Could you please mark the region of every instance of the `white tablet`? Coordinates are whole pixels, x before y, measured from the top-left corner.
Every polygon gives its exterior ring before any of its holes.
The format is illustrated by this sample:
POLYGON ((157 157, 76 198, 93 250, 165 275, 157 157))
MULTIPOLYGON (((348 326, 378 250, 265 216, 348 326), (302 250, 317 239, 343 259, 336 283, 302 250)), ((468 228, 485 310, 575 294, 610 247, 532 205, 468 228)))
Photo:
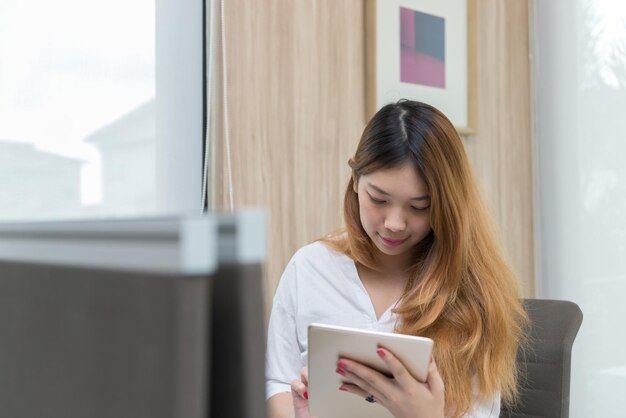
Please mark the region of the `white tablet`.
POLYGON ((384 361, 377 355, 376 350, 380 347, 386 348, 399 358, 415 378, 421 381, 426 380, 433 343, 429 338, 335 326, 314 323, 308 326, 308 370, 309 376, 308 389, 309 411, 311 416, 323 418, 394 418, 387 410, 377 403, 371 403, 353 394, 338 390, 342 383, 342 376, 336 373, 336 363, 340 357, 356 360, 383 373, 391 375, 384 361))

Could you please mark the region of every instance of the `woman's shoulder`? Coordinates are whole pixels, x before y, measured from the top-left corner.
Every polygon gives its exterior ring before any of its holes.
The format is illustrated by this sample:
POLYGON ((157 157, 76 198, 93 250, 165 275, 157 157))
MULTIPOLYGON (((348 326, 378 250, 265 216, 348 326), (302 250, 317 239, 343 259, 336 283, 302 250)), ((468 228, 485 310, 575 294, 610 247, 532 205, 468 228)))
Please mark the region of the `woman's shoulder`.
POLYGON ((316 264, 321 263, 325 263, 330 260, 334 260, 347 258, 347 256, 333 248, 327 243, 322 240, 317 240, 298 249, 291 259, 298 264, 303 262, 316 264))
POLYGON ((351 275, 354 267, 350 265, 351 259, 345 255, 335 250, 322 241, 315 241, 298 249, 286 267, 280 281, 279 288, 289 289, 289 292, 298 293, 304 297, 311 298, 315 295, 323 294, 329 290, 328 286, 335 287, 342 279, 351 275))

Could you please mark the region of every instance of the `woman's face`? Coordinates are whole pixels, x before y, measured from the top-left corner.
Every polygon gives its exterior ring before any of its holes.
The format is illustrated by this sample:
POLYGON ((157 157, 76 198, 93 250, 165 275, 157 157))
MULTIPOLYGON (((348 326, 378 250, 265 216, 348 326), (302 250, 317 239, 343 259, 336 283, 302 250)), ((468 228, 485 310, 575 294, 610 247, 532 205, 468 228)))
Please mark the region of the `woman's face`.
POLYGON ((409 162, 397 168, 383 169, 367 175, 362 175, 355 184, 355 190, 358 195, 361 222, 366 232, 379 251, 388 256, 397 256, 405 254, 430 233, 430 195, 428 186, 409 162))

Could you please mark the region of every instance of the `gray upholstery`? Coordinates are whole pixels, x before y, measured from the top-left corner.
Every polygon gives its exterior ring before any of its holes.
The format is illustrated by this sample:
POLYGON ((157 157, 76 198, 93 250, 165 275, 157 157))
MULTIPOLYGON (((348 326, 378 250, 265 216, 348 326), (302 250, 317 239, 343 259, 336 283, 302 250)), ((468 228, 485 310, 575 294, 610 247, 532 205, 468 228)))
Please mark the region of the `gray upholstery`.
POLYGON ((220 264, 213 276, 130 272, 0 261, 0 417, 23 418, 107 418, 116 417, 185 418, 265 418, 264 359, 265 351, 261 264, 220 264))
POLYGON ((574 302, 554 300, 527 299, 522 302, 531 320, 530 341, 528 347, 518 353, 518 363, 520 371, 520 398, 517 404, 511 408, 503 406, 500 417, 509 418, 565 418, 569 416, 571 350, 575 338, 582 322, 583 315, 579 307, 574 302))

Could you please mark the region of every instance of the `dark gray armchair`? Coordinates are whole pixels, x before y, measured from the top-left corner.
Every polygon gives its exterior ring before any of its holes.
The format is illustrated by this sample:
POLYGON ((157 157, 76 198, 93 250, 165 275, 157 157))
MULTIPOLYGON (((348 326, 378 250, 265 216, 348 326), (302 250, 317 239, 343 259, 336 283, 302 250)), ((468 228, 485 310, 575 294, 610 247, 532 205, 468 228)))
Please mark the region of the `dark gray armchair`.
POLYGON ((531 320, 530 339, 529 348, 518 353, 518 363, 521 372, 520 379, 520 399, 516 406, 509 408, 503 406, 500 418, 565 418, 569 417, 571 351, 573 343, 582 322, 583 315, 579 307, 574 302, 554 300, 526 299, 522 302, 531 320))

